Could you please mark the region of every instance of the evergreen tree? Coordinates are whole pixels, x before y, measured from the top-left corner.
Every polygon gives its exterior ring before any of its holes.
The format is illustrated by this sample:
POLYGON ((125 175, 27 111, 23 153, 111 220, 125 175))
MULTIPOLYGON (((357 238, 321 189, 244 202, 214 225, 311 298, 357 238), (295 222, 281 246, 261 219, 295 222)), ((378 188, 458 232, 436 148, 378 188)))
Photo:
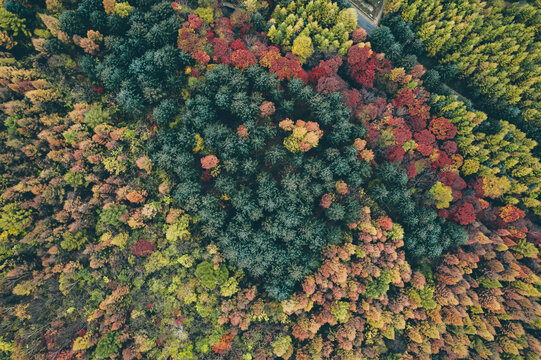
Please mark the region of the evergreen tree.
MULTIPOLYGON (((325 96, 317 94, 297 80, 288 81, 277 93, 270 85, 279 86, 275 75, 257 76, 263 73, 259 67, 248 68, 245 72, 219 64, 208 73, 204 82, 193 98, 187 101, 177 126, 171 129, 164 125, 152 150, 154 158, 174 175, 177 182, 172 194, 183 208, 199 215, 202 236, 219 245, 227 259, 253 276, 261 279, 265 288, 271 296, 282 299, 288 296, 304 276, 317 268, 321 246, 342 241, 349 224, 358 221, 361 215, 361 206, 354 189, 362 186, 369 173, 357 158, 357 151, 353 145, 356 138, 365 136, 364 128, 349 121, 350 113, 341 102, 340 94, 325 96), (285 99, 290 99, 291 106, 280 106, 271 117, 260 118, 260 109, 262 102, 285 99), (322 196, 336 191, 335 184, 345 180, 351 182, 351 190, 338 192, 331 206, 326 209, 320 206, 322 196)), ((155 110, 155 120, 164 123, 162 118, 169 119, 174 109, 173 103, 165 102, 155 110)))

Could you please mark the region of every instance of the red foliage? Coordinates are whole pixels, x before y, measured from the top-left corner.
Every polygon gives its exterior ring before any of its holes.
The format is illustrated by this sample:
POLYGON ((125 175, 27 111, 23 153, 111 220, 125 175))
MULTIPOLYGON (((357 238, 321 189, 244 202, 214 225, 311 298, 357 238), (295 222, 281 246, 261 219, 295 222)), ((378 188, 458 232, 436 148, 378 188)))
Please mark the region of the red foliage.
POLYGON ((526 215, 523 211, 516 207, 510 204, 509 204, 499 209, 501 210, 499 212, 499 217, 504 221, 502 222, 508 223, 516 221, 524 217, 526 215))
POLYGON ((272 64, 276 59, 281 58, 280 50, 275 46, 271 46, 259 52, 260 60, 260 65, 264 67, 269 68, 273 65, 272 64))
POLYGON ((444 185, 449 186, 454 190, 462 190, 467 187, 466 183, 457 173, 448 171, 443 171, 438 174, 438 178, 444 185))
POLYGON ((232 332, 228 332, 221 337, 217 343, 211 346, 212 350, 216 353, 222 355, 228 351, 232 345, 232 341, 235 336, 232 332))
POLYGON ((297 73, 296 77, 300 79, 305 83, 303 84, 308 84, 309 80, 309 76, 307 72, 305 70, 302 69, 297 73))
POLYGON ((348 108, 352 109, 352 110, 356 108, 360 100, 360 95, 358 90, 356 89, 350 89, 343 91, 342 94, 343 101, 348 108))
POLYGON ((373 51, 367 46, 362 47, 356 46, 352 46, 348 51, 348 63, 350 67, 350 74, 351 78, 364 87, 372 88, 376 73, 376 63, 373 51))
POLYGON ((456 128, 448 119, 441 117, 434 117, 429 126, 430 131, 435 135, 438 140, 443 140, 450 139, 454 138, 457 132, 456 128))
POLYGON ((387 216, 383 216, 377 219, 382 229, 387 231, 391 229, 393 224, 392 219, 387 216))
POLYGON ((245 45, 241 39, 237 39, 231 43, 231 49, 234 50, 246 50, 246 46, 245 45))
POLYGON ((204 51, 198 50, 193 56, 195 60, 199 63, 206 64, 210 61, 210 56, 206 53, 204 51))
POLYGON ((295 56, 291 54, 287 54, 286 57, 281 57, 274 60, 270 68, 270 71, 276 73, 280 80, 289 79, 296 77, 302 70, 299 60, 295 56))
POLYGON ((358 27, 360 28, 358 28, 352 32, 351 37, 354 42, 358 42, 366 40, 367 34, 366 30, 363 30, 365 29, 358 27))
POLYGON ((330 76, 337 73, 338 69, 342 64, 342 58, 338 55, 326 61, 321 60, 318 66, 313 68, 309 74, 309 78, 312 83, 316 84, 321 78, 330 76))
POLYGON ((212 41, 214 48, 213 58, 214 62, 227 65, 231 63, 231 50, 226 40, 219 38, 214 38, 212 41))
POLYGON ((475 182, 473 183, 472 188, 474 189, 476 197, 482 198, 484 197, 483 180, 483 178, 477 178, 475 182))
POLYGON ((320 66, 313 68, 309 73, 309 81, 312 83, 317 84, 318 80, 321 78, 328 76, 329 74, 326 73, 325 68, 324 68, 320 66))
POLYGON ((234 32, 233 27, 229 18, 223 17, 222 17, 215 20, 214 29, 215 33, 219 36, 218 37, 224 40, 229 43, 233 41, 234 39, 234 32))
POLYGON ((179 326, 183 324, 186 316, 184 315, 181 316, 176 318, 175 317, 174 323, 175 321, 175 325, 179 326))
POLYGON ((451 155, 456 153, 458 149, 457 144, 453 141, 445 141, 441 147, 440 148, 445 151, 448 155, 451 155))
POLYGON ((419 64, 417 65, 416 65, 411 69, 410 74, 415 78, 421 78, 424 74, 426 71, 423 66, 424 65, 419 64))
POLYGON ((196 15, 194 14, 190 14, 188 17, 188 19, 189 27, 193 29, 197 29, 202 25, 203 21, 203 20, 196 15))
POLYGON ((156 246, 155 244, 144 239, 139 239, 136 243, 132 245, 131 250, 134 255, 141 257, 145 257, 149 255, 155 250, 156 246))
POLYGON ((320 78, 315 89, 320 93, 327 95, 334 92, 341 92, 347 89, 347 84, 340 76, 336 75, 331 76, 322 78, 320 78))
POLYGON ((394 100, 393 98, 393 102, 396 107, 400 107, 400 106, 412 104, 414 102, 415 98, 413 91, 409 88, 405 87, 398 91, 398 95, 394 100))
POLYGON ((404 157, 405 153, 404 149, 401 146, 397 145, 396 146, 392 146, 387 148, 386 151, 386 159, 391 162, 396 162, 402 160, 404 157))
POLYGON ((416 176, 417 175, 417 171, 416 167, 414 163, 410 163, 408 167, 408 169, 406 173, 409 179, 410 179, 416 176))
POLYGON ((420 131, 426 128, 427 122, 430 117, 430 107, 423 103, 418 101, 417 101, 408 106, 410 118, 409 116, 409 124, 413 131, 420 131))
POLYGON ((231 54, 231 61, 234 66, 239 69, 244 70, 248 67, 257 63, 257 59, 253 53, 247 50, 240 49, 235 51, 231 54))
POLYGON ((401 128, 405 128, 407 127, 406 122, 402 118, 389 115, 386 114, 387 120, 387 124, 391 126, 393 126, 401 128))
POLYGON ((215 35, 213 31, 209 29, 207 31, 206 38, 207 42, 211 43, 214 38, 214 34, 215 35))
POLYGON ((423 130, 414 134, 415 141, 420 144, 430 145, 434 144, 435 140, 435 136, 426 129, 423 130))
POLYGON ((247 33, 252 28, 252 24, 250 22, 250 24, 242 26, 239 32, 241 36, 242 35, 243 35, 247 33))
POLYGON ((437 156, 433 161, 432 166, 435 168, 443 168, 449 165, 451 165, 452 161, 451 158, 448 157, 447 153, 444 152, 438 149, 437 152, 437 156))
POLYGON ((204 38, 199 36, 194 30, 194 29, 190 27, 184 26, 179 33, 179 37, 177 42, 178 48, 188 53, 193 56, 196 52, 200 51, 204 52, 204 38))
POLYGON ((474 206, 470 202, 466 201, 459 208, 453 209, 452 214, 452 219, 458 223, 462 225, 467 225, 473 223, 476 219, 476 212, 474 206))
POLYGON ((373 146, 376 144, 381 137, 381 135, 380 131, 374 128, 370 127, 369 126, 367 135, 365 138, 369 144, 370 144, 373 146))
POLYGON ((207 170, 210 169, 214 168, 218 163, 219 162, 218 158, 214 155, 209 155, 204 157, 200 160, 201 162, 202 168, 207 170))
POLYGON ((396 128, 392 131, 396 139, 397 143, 397 145, 401 146, 412 138, 412 134, 408 129, 404 128, 396 128))
POLYGON ((326 208, 330 207, 331 203, 332 203, 332 199, 331 195, 327 194, 324 194, 321 199, 320 205, 324 208, 326 208))
POLYGON ((206 170, 202 172, 202 181, 207 182, 205 181, 210 181, 212 178, 212 176, 209 171, 206 170))
POLYGON ((421 143, 417 146, 416 150, 420 152, 423 156, 430 156, 432 153, 434 149, 432 146, 424 144, 425 143, 421 143))

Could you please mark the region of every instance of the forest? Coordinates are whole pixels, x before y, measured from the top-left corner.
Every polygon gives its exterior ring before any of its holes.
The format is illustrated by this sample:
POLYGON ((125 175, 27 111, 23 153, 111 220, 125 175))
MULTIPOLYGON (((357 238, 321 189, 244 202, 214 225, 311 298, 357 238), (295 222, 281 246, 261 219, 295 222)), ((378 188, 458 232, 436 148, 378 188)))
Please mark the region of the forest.
MULTIPOLYGON (((360 28, 355 2, 335 0, 0 0, 0 360, 144 359, 173 360, 431 360, 541 360, 541 98, 541 5, 540 1, 427 0, 388 0, 376 30, 360 28)), ((369 0, 374 9, 384 2, 369 0)))

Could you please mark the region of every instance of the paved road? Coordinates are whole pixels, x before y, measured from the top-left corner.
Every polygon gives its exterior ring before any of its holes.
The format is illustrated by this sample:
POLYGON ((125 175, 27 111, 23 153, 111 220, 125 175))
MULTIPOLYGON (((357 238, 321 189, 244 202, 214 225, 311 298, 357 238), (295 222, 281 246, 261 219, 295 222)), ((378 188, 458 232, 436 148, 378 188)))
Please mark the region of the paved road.
POLYGON ((358 17, 357 20, 359 26, 366 30, 368 34, 369 34, 378 27, 371 21, 361 12, 357 10, 358 17))

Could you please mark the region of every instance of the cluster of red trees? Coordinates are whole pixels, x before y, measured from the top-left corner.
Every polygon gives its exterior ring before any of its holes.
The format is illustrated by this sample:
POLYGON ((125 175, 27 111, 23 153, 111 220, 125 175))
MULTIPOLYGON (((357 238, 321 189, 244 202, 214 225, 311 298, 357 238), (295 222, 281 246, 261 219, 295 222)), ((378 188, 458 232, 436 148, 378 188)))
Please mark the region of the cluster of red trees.
POLYGON ((243 36, 245 32, 241 29, 246 25, 238 24, 236 28, 228 17, 217 18, 214 23, 209 25, 204 23, 197 15, 191 14, 179 32, 178 47, 192 56, 197 63, 196 67, 197 71, 190 74, 197 77, 200 72, 205 70, 210 61, 215 64, 230 65, 239 69, 243 70, 252 65, 259 64, 277 75, 282 80, 297 77, 306 79, 306 75, 297 56, 289 52, 283 57, 278 47, 267 45, 265 34, 251 34, 247 36, 243 36))

